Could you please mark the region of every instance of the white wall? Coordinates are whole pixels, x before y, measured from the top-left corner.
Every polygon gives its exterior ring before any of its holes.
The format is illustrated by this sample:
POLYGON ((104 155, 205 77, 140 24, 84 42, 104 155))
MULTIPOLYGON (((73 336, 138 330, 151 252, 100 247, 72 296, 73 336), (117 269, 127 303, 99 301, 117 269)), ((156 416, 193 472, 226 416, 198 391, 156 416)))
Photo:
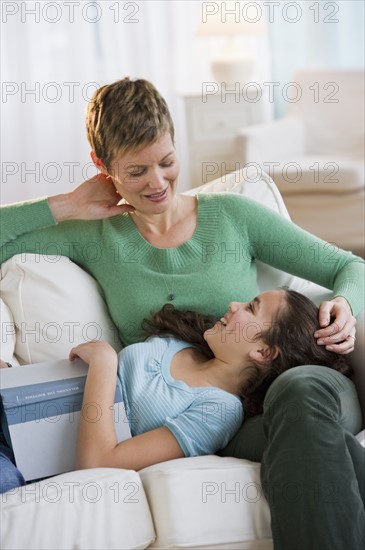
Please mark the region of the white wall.
POLYGON ((89 164, 89 148, 84 131, 84 113, 87 100, 98 85, 114 81, 126 75, 150 79, 166 98, 175 120, 177 148, 180 154, 182 167, 181 182, 183 189, 186 183, 184 115, 180 93, 200 89, 204 80, 212 81, 209 66, 211 51, 220 47, 220 40, 197 38, 196 31, 201 16, 202 2, 192 1, 137 1, 125 2, 107 1, 93 2, 81 0, 77 2, 2 2, 2 27, 4 50, 2 54, 2 111, 3 137, 1 146, 2 168, 1 202, 6 203, 67 191, 94 171, 89 164))

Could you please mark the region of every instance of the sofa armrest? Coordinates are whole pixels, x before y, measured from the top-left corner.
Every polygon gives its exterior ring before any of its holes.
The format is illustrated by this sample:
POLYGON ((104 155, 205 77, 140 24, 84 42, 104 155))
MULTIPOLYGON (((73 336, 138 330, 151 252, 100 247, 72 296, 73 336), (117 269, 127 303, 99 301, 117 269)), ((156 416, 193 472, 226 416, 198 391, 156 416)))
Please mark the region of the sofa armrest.
POLYGON ((298 118, 289 116, 268 123, 246 127, 239 130, 237 138, 237 153, 239 157, 244 159, 245 164, 252 162, 260 164, 266 172, 271 173, 270 167, 270 163, 277 162, 284 159, 296 158, 304 153, 305 149, 305 127, 302 121, 298 118))

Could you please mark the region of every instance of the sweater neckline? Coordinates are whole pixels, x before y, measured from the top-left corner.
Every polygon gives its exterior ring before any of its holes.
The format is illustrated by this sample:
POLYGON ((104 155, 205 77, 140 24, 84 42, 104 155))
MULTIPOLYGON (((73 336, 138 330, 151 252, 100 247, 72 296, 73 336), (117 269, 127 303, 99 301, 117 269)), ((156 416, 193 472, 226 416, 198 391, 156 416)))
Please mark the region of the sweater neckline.
POLYGON ((138 239, 138 241, 142 241, 148 248, 156 250, 162 250, 167 251, 176 250, 188 243, 195 240, 197 232, 200 226, 201 210, 201 206, 198 194, 196 194, 195 197, 197 201, 197 219, 195 228, 192 236, 189 240, 185 241, 176 247, 159 247, 152 244, 144 237, 138 229, 136 225, 133 221, 130 214, 127 212, 127 217, 128 221, 127 223, 132 233, 133 229, 134 230, 138 239))
POLYGON ((155 246, 150 243, 141 235, 133 221, 128 214, 123 214, 116 219, 117 226, 123 224, 120 230, 127 242, 137 250, 140 258, 150 258, 152 262, 158 262, 159 270, 166 272, 179 268, 186 264, 201 258, 203 243, 208 243, 214 240, 217 227, 217 220, 220 207, 219 203, 213 195, 196 194, 197 204, 197 223, 192 237, 188 240, 176 247, 161 248, 155 246))

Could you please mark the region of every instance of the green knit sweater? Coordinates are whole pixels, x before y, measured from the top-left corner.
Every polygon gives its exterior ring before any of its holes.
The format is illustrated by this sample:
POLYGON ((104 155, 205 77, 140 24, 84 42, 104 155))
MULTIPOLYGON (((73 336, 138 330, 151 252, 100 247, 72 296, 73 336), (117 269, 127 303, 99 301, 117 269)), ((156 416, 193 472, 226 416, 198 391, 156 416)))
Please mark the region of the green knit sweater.
POLYGON ((198 195, 198 222, 193 238, 177 247, 164 249, 153 247, 140 235, 128 213, 104 220, 90 221, 68 221, 57 224, 45 199, 1 207, 1 262, 18 253, 65 254, 96 278, 104 292, 107 305, 124 346, 141 340, 140 324, 143 318, 162 307, 172 293, 175 297, 173 304, 179 308, 190 308, 218 316, 225 314, 229 301, 246 301, 258 294, 255 259, 334 290, 334 294, 346 297, 356 316, 364 305, 364 261, 350 253, 339 250, 304 231, 274 212, 242 196, 231 194, 198 195))

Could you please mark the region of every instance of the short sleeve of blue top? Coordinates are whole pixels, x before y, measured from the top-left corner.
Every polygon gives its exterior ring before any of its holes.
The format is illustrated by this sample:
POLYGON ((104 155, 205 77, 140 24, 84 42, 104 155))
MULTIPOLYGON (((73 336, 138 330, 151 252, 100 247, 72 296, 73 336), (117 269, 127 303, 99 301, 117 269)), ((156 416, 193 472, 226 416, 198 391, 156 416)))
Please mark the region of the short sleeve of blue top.
POLYGON ((216 387, 190 387, 185 382, 172 378, 170 371, 171 360, 175 354, 190 345, 171 337, 152 337, 144 342, 128 346, 120 352, 118 375, 122 386, 126 409, 132 435, 140 434, 164 426, 172 432, 186 456, 194 456, 214 453, 225 446, 238 430, 243 420, 243 410, 241 400, 236 396, 216 387))

